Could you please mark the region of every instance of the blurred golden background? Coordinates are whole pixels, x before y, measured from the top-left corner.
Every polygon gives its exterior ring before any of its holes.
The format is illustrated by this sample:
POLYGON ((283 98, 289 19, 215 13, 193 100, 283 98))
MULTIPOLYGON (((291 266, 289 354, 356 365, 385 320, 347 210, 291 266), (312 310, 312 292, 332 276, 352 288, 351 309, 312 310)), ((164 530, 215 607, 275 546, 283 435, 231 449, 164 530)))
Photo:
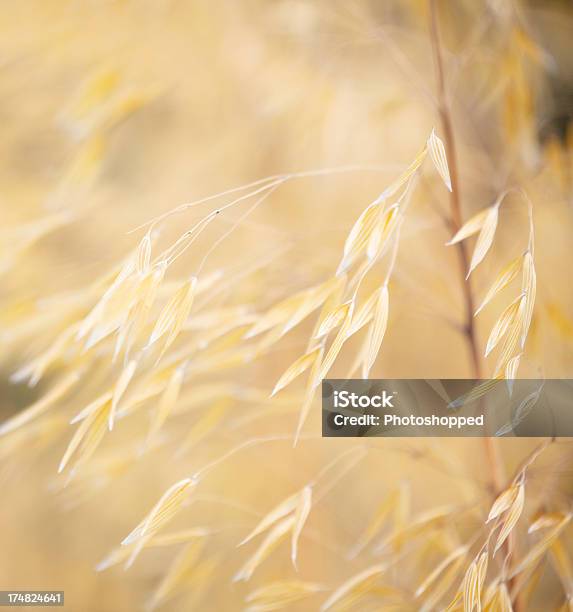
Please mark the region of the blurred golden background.
MULTIPOLYGON (((86 611, 146 610, 163 579, 172 577, 157 605, 166 610, 319 610, 350 578, 382 562, 390 565, 375 580, 350 588, 351 599, 332 602, 332 608, 366 610, 447 609, 485 535, 480 531, 499 487, 490 473, 481 440, 321 440, 319 401, 315 399, 297 445, 292 447, 305 389, 298 380, 270 400, 271 391, 284 370, 304 352, 314 327, 307 320, 260 352, 251 353, 244 334, 274 304, 334 276, 354 221, 415 158, 433 130, 445 140, 431 39, 431 9, 439 25, 448 103, 455 136, 463 221, 490 205, 508 188, 522 189, 533 204, 537 290, 533 317, 518 376, 569 378, 573 367, 573 295, 571 284, 573 209, 573 16, 569 2, 458 1, 161 0, 26 0, 2 5, 0 25, 0 153, 0 418, 8 423, 30 406, 37 408, 17 427, 1 430, 0 589, 65 589, 66 609, 86 611), (130 406, 76 473, 56 472, 76 428, 68 422, 116 383, 124 367, 110 336, 87 348, 74 334, 146 233, 139 227, 177 207, 269 176, 290 176, 274 188, 224 208, 166 272, 160 306, 154 305, 149 330, 174 289, 193 274, 204 285, 170 354, 189 349, 188 370, 176 402, 151 445, 141 448, 161 399, 156 394, 130 406), (146 547, 128 572, 119 565, 95 571, 173 484, 212 465, 165 533, 201 527, 195 558, 173 570, 172 562, 188 542, 146 547), (288 541, 280 541, 246 582, 232 579, 260 544, 239 544, 266 514, 310 482, 318 490, 300 536, 297 569, 292 566, 288 541), (437 599, 415 592, 442 559, 465 542, 472 548, 437 599), (40 401, 74 372, 80 377, 44 408, 40 401), (276 581, 283 586, 262 603, 248 595, 276 581), (423 513, 441 507, 445 513, 412 530, 423 513), (370 527, 373 542, 356 549, 370 527), (32 363, 38 380, 26 372, 32 363)), ((474 375, 466 339, 459 331, 464 309, 456 257, 440 217, 449 214, 450 196, 429 161, 424 164, 401 228, 396 264, 391 278, 388 328, 371 376, 390 378, 469 378, 474 375)), ((565 439, 551 443, 527 471, 526 507, 512 537, 510 565, 521 561, 537 540, 526 529, 540 513, 571 511, 571 448, 565 439)), ((552 610, 571 605, 573 578, 565 558, 572 552, 570 527, 524 582, 509 579, 500 553, 490 560, 485 587, 508 583, 515 610, 552 610)), ((504 199, 492 251, 471 278, 478 303, 502 267, 527 247, 528 220, 518 192, 504 199)), ((151 238, 153 255, 163 251, 215 209, 257 189, 257 185, 166 216, 151 238)), ((498 476, 506 486, 540 440, 496 440, 498 476)), ((498 297, 475 319, 480 356, 508 297, 498 297)), ((346 376, 361 344, 354 337, 340 354, 329 375, 346 376)), ((154 383, 152 361, 134 394, 154 383)), ((495 360, 480 358, 483 377, 494 376, 495 360)), ((382 270, 364 281, 370 292, 382 282, 382 270)))

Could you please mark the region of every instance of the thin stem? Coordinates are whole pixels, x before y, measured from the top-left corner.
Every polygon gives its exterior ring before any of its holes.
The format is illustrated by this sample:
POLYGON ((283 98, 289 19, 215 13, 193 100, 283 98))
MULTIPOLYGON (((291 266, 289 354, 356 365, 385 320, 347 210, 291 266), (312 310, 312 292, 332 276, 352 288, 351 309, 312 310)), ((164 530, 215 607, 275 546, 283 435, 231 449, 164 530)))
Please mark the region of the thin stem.
MULTIPOLYGON (((429 0, 430 16, 430 35, 436 73, 438 89, 438 110, 442 125, 451 181, 450 212, 452 228, 455 233, 462 226, 461 198, 454 132, 446 89, 445 76, 439 33, 436 0, 429 0)), ((463 328, 470 351, 473 374, 475 378, 481 378, 481 366, 477 338, 474 321, 474 301, 470 281, 466 279, 466 272, 468 265, 468 256, 464 241, 457 244, 458 255, 465 306, 465 320, 463 328)), ((492 482, 493 493, 497 495, 504 487, 505 479, 503 464, 495 438, 484 437, 483 442, 492 482)), ((520 612, 521 607, 519 599, 515 599, 513 603, 515 612, 520 612)), ((505 546, 507 554, 511 553, 510 543, 506 541, 505 546)))
POLYGON ((393 172, 402 168, 401 166, 389 165, 350 165, 344 166, 318 169, 272 175, 255 181, 192 201, 181 205, 141 224, 128 232, 130 234, 144 228, 155 227, 163 221, 172 216, 185 212, 194 207, 232 194, 245 191, 255 187, 259 188, 237 197, 219 210, 223 210, 252 197, 270 188, 293 179, 318 177, 344 173, 361 172, 381 172, 386 171, 393 172))
MULTIPOLYGON (((431 39, 438 86, 438 109, 444 134, 444 139, 450 174, 452 189, 450 199, 450 223, 454 233, 462 226, 461 199, 455 141, 449 105, 447 97, 440 40, 437 19, 436 0, 430 0, 430 21, 431 39)), ((470 353, 473 374, 474 378, 481 378, 481 367, 474 321, 474 303, 470 282, 465 280, 468 264, 468 256, 465 244, 462 240, 456 245, 458 256, 464 296, 465 310, 464 332, 467 337, 470 353)))

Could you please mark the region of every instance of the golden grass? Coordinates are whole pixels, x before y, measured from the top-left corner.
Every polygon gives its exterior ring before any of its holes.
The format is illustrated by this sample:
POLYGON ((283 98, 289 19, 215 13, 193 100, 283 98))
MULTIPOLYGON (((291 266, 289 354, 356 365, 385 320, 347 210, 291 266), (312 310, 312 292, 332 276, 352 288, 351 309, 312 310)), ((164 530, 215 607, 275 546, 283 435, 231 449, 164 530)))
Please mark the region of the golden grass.
MULTIPOLYGON (((0 432, 1 476, 8 492, 0 517, 6 526, 0 588, 65 588, 70 610, 276 610, 566 610, 573 600, 571 560, 571 448, 567 440, 328 440, 320 438, 319 389, 324 377, 442 378, 490 376, 490 380, 457 399, 432 382, 451 407, 480 400, 492 387, 518 378, 569 377, 573 365, 571 297, 569 287, 573 129, 542 139, 542 125, 550 123, 553 81, 565 86, 572 67, 562 23, 571 24, 571 13, 536 12, 528 3, 361 2, 129 3, 74 7, 28 0, 5 10, 6 58, 0 82, 14 96, 5 95, 6 137, 0 146, 8 162, 0 172, 6 204, 1 207, 0 382, 5 407, 0 432)), ((543 383, 517 406, 518 422, 536 407, 543 383)))

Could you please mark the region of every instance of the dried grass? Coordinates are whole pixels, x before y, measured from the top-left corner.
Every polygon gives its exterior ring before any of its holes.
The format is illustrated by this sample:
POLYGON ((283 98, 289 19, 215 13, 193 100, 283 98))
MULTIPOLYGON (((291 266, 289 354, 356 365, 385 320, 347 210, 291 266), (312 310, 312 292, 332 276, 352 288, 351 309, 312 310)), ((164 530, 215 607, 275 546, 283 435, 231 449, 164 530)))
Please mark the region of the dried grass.
MULTIPOLYGON (((430 33, 438 77, 438 94, 423 120, 441 127, 406 137, 398 121, 393 142, 413 160, 404 166, 343 165, 316 170, 280 173, 167 209, 154 205, 129 221, 118 215, 122 232, 135 227, 142 236, 129 235, 129 250, 111 245, 107 268, 59 293, 42 286, 30 309, 21 311, 27 289, 0 296, 1 338, 13 354, 3 362, 14 385, 28 384, 27 399, 0 426, 0 457, 22 463, 50 448, 50 488, 64 506, 82 511, 92 494, 99 504, 122 502, 115 526, 131 530, 125 539, 105 531, 90 562, 107 580, 116 565, 137 566, 121 577, 126 585, 144 585, 148 609, 345 610, 479 610, 523 612, 556 592, 563 610, 573 602, 573 573, 570 557, 570 482, 558 483, 571 451, 565 441, 532 442, 511 448, 491 441, 465 447, 450 441, 354 441, 345 447, 320 439, 317 401, 322 380, 330 376, 422 376, 439 370, 478 378, 483 370, 490 378, 459 398, 452 398, 438 382, 428 383, 452 408, 478 401, 502 381, 512 394, 517 376, 568 375, 573 326, 563 286, 551 286, 553 262, 547 253, 554 229, 543 210, 570 178, 571 142, 564 153, 536 143, 534 106, 552 61, 513 6, 486 5, 492 41, 477 38, 475 52, 482 61, 499 61, 501 76, 483 66, 483 84, 453 72, 454 64, 444 51, 436 24, 448 27, 435 2, 429 1, 430 33), (311 240, 285 212, 300 199, 313 211, 312 186, 352 181, 351 197, 328 194, 337 204, 311 218, 322 232, 311 240), (456 78, 480 88, 470 106, 482 130, 499 126, 499 140, 477 155, 478 139, 454 111, 455 102, 468 102, 466 91, 449 96, 456 78), (443 307, 422 330, 411 316, 432 304, 443 307), (554 332, 560 349, 543 350, 541 336, 554 332), (495 165, 509 159, 511 180, 497 176, 495 165), (373 173, 373 194, 355 177, 373 173), (299 241, 311 245, 302 256, 294 252, 299 241), (339 236, 329 237, 340 209, 339 236), (431 279, 415 273, 427 261, 431 279), (544 479, 544 460, 557 472, 544 479), (495 353, 491 367, 481 363, 495 353)), ((81 82, 57 119, 76 146, 46 204, 51 210, 1 231, 0 273, 10 280, 51 234, 75 229, 89 235, 89 194, 104 178, 118 127, 161 99, 161 89, 129 86, 119 69, 100 67, 81 82)), ((505 435, 537 406, 543 385, 520 401, 513 421, 495 433, 505 435)), ((360 3, 343 11, 342 28, 348 22, 359 30, 374 18, 360 3)), ((400 72, 418 73, 400 50, 382 33, 400 72)), ((416 5, 404 10, 413 29, 429 16, 416 5)), ((338 9, 308 6, 315 17, 338 9)), ((474 20, 471 3, 461 3, 468 16, 466 27, 474 20)), ((82 526, 94 530, 99 515, 82 526)), ((239 55, 234 70, 246 70, 239 55)), ((392 164, 404 154, 391 151, 392 164)), ((571 219, 560 208, 564 227, 571 219)))

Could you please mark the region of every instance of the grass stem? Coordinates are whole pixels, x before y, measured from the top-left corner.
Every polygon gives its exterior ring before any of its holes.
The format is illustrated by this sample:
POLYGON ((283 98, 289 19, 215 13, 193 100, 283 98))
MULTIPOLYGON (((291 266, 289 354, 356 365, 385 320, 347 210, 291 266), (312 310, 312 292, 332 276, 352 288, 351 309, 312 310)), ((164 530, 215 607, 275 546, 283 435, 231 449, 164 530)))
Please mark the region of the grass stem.
MULTIPOLYGON (((443 58, 439 32, 436 0, 429 0, 430 36, 438 89, 438 107, 444 138, 444 143, 449 167, 452 189, 450 197, 450 222, 454 235, 462 225, 462 205, 455 140, 449 99, 447 94, 443 58)), ((465 280, 468 267, 468 255, 464 241, 460 241, 457 246, 461 283, 463 293, 465 314, 462 329, 468 344, 470 355, 472 375, 477 379, 482 378, 482 373, 478 343, 474 319, 474 301, 470 279, 465 280)), ((503 462, 496 439, 491 437, 484 437, 483 441, 485 454, 491 477, 491 486, 493 495, 497 496, 503 489, 505 485, 505 478, 503 462)), ((517 597, 513 603, 515 612, 520 612, 520 602, 517 597)))

